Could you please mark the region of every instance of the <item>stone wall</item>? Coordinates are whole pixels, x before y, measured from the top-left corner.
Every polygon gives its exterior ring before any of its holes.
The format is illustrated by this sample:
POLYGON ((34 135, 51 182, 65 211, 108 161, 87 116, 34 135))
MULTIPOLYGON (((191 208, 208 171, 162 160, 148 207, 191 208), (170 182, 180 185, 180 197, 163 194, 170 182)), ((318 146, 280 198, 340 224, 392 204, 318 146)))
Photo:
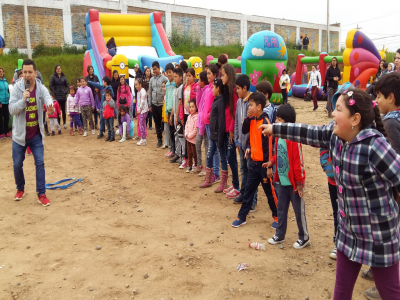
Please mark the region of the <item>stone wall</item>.
MULTIPOLYGON (((338 51, 339 43, 339 36, 338 32, 336 32, 330 31, 330 52, 334 52, 338 51)), ((326 30, 323 30, 322 33, 322 41, 321 52, 326 52, 327 50, 327 43, 326 34, 326 30)))
MULTIPOLYGON (((138 14, 149 14, 155 11, 153 10, 152 10, 144 8, 129 6, 128 5, 127 12, 127 13, 138 14)), ((165 31, 166 27, 165 12, 165 11, 158 10, 162 15, 162 24, 164 28, 165 31)))
MULTIPOLYGON (((47 46, 60 46, 64 43, 63 24, 63 15, 61 9, 56 9, 32 7, 28 6, 28 13, 30 32, 31 45, 33 48, 39 44, 42 43, 47 46)), ((25 22, 23 6, 11 5, 2 5, 1 7, 3 16, 4 38, 6 46, 10 48, 26 48, 25 22)))
POLYGON ((249 38, 255 33, 266 30, 271 30, 271 25, 267 23, 255 22, 248 21, 247 24, 247 38, 249 38))
POLYGON ((304 39, 305 35, 307 33, 309 40, 308 50, 317 51, 319 50, 319 31, 316 29, 312 29, 304 28, 300 27, 300 36, 303 36, 304 39))
POLYGON ((206 19, 205 17, 193 15, 176 13, 171 13, 171 26, 172 30, 176 30, 179 34, 186 35, 194 35, 199 38, 201 46, 206 44, 206 19))
POLYGON ((296 39, 296 27, 292 26, 279 25, 275 24, 274 26, 274 30, 277 34, 281 35, 285 42, 286 43, 295 43, 296 39))
POLYGON ((241 38, 241 34, 240 21, 236 20, 220 18, 211 18, 211 46, 221 46, 231 44, 235 44, 239 43, 241 38))

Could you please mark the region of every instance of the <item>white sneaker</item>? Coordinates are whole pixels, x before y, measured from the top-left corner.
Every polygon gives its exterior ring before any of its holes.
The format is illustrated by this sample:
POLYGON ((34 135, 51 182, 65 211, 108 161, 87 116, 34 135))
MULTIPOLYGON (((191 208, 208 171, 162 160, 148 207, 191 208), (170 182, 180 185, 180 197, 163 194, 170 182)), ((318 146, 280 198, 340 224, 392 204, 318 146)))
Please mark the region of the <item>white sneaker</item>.
POLYGON ((126 141, 127 140, 124 136, 119 142, 121 143, 126 141))
POLYGON ((300 240, 300 239, 296 241, 293 245, 294 248, 297 249, 301 249, 309 245, 310 243, 310 239, 306 240, 300 240))
POLYGON ((67 125, 65 123, 64 125, 64 129, 67 129, 67 125))
POLYGON ((84 132, 83 136, 86 137, 87 137, 87 131, 84 131, 84 132))
POLYGON ((137 145, 142 146, 142 145, 146 145, 147 143, 146 139, 143 140, 142 138, 137 144, 137 145))
POLYGON ((137 136, 133 138, 133 140, 137 140, 141 138, 138 136, 137 136))
POLYGON ((332 259, 336 260, 337 258, 337 249, 335 245, 330 253, 329 257, 332 259))
POLYGON ((95 130, 92 130, 92 135, 95 135, 95 130))

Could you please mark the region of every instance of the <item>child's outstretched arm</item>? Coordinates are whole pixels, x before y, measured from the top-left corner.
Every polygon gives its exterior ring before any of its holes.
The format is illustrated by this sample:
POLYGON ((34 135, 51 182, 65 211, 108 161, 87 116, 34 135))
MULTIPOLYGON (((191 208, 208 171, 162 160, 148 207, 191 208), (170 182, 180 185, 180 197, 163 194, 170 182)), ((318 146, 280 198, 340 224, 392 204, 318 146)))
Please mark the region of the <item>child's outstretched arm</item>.
POLYGON ((313 126, 305 124, 295 123, 282 123, 280 124, 275 124, 271 125, 263 124, 259 128, 263 130, 263 135, 273 135, 277 137, 291 141, 300 143, 308 145, 319 148, 330 149, 330 143, 331 137, 333 133, 333 122, 327 125, 321 126, 313 126))

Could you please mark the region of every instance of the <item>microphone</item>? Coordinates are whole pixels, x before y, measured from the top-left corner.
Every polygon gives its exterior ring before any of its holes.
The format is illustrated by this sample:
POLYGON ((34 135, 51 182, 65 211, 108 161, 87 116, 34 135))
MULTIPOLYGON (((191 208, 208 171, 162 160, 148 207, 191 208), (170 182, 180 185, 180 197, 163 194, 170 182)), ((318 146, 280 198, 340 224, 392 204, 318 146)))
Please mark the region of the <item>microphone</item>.
POLYGON ((26 82, 26 89, 28 89, 29 91, 30 86, 30 82, 28 79, 26 82))

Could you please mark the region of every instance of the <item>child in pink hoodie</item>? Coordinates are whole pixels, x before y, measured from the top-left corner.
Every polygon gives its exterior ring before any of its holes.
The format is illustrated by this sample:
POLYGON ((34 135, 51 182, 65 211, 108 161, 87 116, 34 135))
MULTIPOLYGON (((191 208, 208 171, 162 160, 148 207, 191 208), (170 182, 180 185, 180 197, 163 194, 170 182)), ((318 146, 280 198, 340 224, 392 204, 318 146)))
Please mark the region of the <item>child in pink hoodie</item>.
POLYGON ((187 141, 188 164, 187 171, 185 172, 189 173, 196 169, 197 156, 195 142, 196 144, 197 127, 196 125, 198 116, 196 103, 196 99, 191 99, 189 102, 189 110, 190 114, 188 117, 185 127, 185 137, 187 141))

